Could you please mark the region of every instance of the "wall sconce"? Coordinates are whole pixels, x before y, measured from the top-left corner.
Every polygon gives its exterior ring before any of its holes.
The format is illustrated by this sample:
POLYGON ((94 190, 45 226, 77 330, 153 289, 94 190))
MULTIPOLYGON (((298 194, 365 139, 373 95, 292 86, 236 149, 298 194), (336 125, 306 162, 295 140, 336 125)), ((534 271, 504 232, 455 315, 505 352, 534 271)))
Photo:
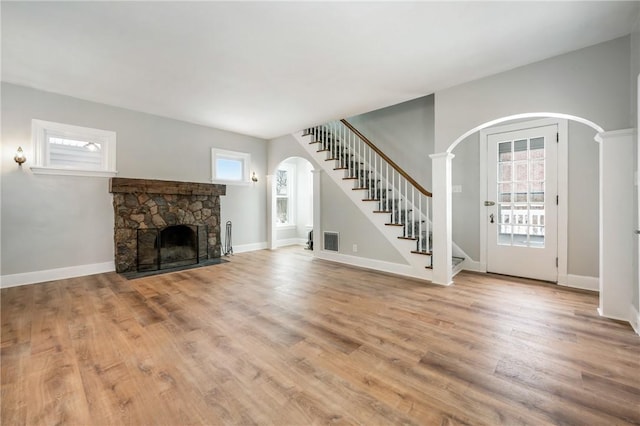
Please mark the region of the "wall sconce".
POLYGON ((18 148, 14 157, 14 161, 20 166, 26 161, 26 157, 21 147, 18 147, 18 148))
POLYGON ((254 171, 251 177, 251 179, 254 183, 258 182, 258 178, 255 173, 254 171))

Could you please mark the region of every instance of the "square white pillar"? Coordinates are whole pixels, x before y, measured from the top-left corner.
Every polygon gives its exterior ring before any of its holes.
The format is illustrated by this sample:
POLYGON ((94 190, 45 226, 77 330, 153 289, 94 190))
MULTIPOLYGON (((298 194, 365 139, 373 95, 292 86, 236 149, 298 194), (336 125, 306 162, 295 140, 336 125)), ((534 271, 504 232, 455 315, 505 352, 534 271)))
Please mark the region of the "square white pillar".
POLYGON ((429 155, 432 160, 432 224, 433 234, 432 283, 444 285, 449 285, 453 283, 452 246, 452 181, 451 162, 454 157, 450 152, 429 155))
POLYGON ((314 257, 322 248, 322 241, 321 216, 322 212, 321 205, 321 191, 322 169, 312 169, 313 179, 313 237, 314 245, 313 249, 314 257))
POLYGON ((275 223, 276 211, 275 185, 273 183, 274 179, 274 175, 266 175, 267 199, 267 227, 268 231, 267 240, 268 245, 267 246, 270 250, 277 249, 277 231, 275 223))
POLYGON ((599 263, 600 272, 599 285, 599 314, 609 318, 629 321, 631 309, 635 270, 633 257, 635 232, 634 188, 634 141, 635 133, 633 129, 599 133, 595 138, 600 144, 600 232, 599 263))

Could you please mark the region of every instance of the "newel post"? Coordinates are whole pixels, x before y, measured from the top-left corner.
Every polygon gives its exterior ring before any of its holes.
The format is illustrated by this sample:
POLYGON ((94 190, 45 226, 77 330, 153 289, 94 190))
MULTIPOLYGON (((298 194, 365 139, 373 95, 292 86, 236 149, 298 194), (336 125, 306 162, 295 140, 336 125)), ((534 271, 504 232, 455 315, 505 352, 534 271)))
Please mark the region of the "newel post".
POLYGON ((433 241, 432 278, 432 282, 436 284, 447 285, 452 284, 453 273, 452 260, 452 178, 451 170, 452 166, 451 160, 455 157, 452 153, 445 152, 431 155, 432 163, 432 183, 433 187, 432 206, 433 241))

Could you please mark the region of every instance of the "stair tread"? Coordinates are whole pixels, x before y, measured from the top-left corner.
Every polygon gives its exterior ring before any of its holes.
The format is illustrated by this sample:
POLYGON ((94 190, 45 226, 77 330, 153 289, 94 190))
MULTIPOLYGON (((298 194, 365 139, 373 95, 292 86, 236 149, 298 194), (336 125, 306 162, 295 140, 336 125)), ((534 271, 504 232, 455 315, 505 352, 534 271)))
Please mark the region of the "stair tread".
POLYGON ((380 201, 380 199, 374 198, 370 198, 366 199, 362 199, 362 201, 380 201))
POLYGON ((329 149, 322 149, 320 150, 315 151, 317 152, 328 152, 331 150, 329 149))
POLYGON ((417 241, 419 239, 415 237, 406 237, 400 236, 396 238, 400 239, 407 240, 417 241))
POLYGON ((403 224, 389 223, 385 223, 386 226, 406 226, 403 224))
POLYGON ((333 170, 348 170, 348 167, 336 167, 338 168, 334 168, 333 170))
POLYGON ((352 188, 352 190, 368 190, 371 188, 367 187, 355 187, 357 188, 352 188))
POLYGON ((358 177, 344 177, 343 180, 353 180, 358 179, 358 177))
POLYGON ((388 210, 375 210, 377 211, 373 211, 373 213, 385 213, 389 214, 393 212, 394 211, 388 210))
POLYGON ((425 255, 431 256, 432 254, 432 252, 424 251, 412 250, 411 253, 425 255))

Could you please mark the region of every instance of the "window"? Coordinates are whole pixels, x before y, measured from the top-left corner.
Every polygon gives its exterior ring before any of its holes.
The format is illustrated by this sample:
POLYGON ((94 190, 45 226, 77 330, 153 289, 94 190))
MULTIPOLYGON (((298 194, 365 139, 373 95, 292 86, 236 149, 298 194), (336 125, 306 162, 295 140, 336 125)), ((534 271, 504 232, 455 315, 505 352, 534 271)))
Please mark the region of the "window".
POLYGON ((116 132, 83 127, 34 119, 32 123, 32 133, 34 152, 34 165, 30 167, 34 173, 90 176, 116 176, 116 132))
POLYGON ((293 165, 287 164, 282 164, 276 172, 276 222, 277 226, 294 226, 295 224, 293 213, 293 209, 295 201, 293 196, 294 190, 295 169, 293 165))
POLYGON ((231 151, 216 149, 212 149, 212 181, 217 183, 234 184, 249 184, 250 154, 246 153, 231 151))

